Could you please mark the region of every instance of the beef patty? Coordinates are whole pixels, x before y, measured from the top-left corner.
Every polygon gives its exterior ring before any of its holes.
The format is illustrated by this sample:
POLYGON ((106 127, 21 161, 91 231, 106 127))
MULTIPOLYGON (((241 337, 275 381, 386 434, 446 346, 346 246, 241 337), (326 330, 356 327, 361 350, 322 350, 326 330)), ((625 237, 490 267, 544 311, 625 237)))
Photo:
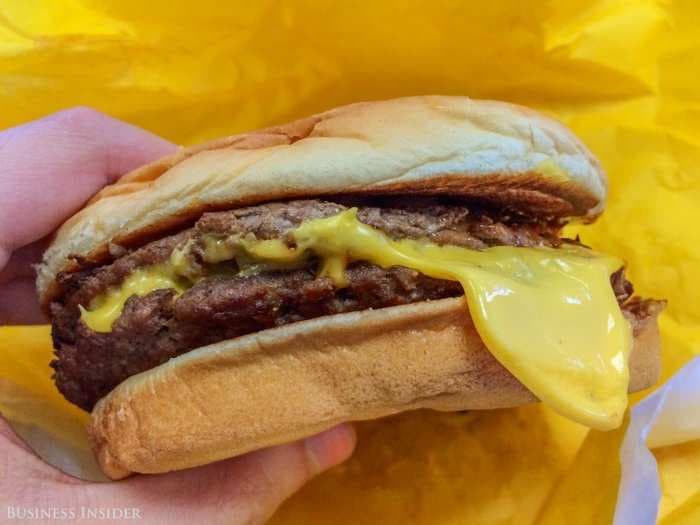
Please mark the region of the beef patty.
MULTIPOLYGON (((52 363, 56 385, 68 400, 87 410, 125 379, 198 347, 262 330, 320 316, 460 296, 463 292, 459 282, 434 279, 404 267, 383 268, 364 262, 357 262, 347 267, 347 287, 336 288, 330 279, 316 276, 315 261, 310 260, 308 267, 284 271, 265 271, 252 275, 209 275, 177 297, 173 289, 156 290, 144 296, 131 296, 109 333, 94 332, 80 320, 79 305, 88 305, 91 299, 119 283, 135 269, 167 260, 174 248, 189 242, 192 247, 190 264, 202 266, 201 245, 203 236, 253 233, 258 239, 280 238, 306 220, 332 216, 344 210, 349 203, 305 200, 255 206, 231 211, 204 214, 192 228, 153 242, 132 252, 113 245, 110 250, 118 258, 110 264, 59 277, 60 299, 52 303, 53 335, 56 357, 52 363)), ((358 218, 394 238, 426 238, 438 244, 448 244, 480 249, 495 245, 532 246, 559 246, 560 224, 521 217, 498 216, 460 204, 412 200, 410 204, 394 200, 375 206, 359 206, 358 218)), ((611 284, 621 305, 632 296, 632 287, 620 270, 611 277, 611 284)), ((633 321, 647 316, 654 304, 637 301, 625 314, 633 321)))

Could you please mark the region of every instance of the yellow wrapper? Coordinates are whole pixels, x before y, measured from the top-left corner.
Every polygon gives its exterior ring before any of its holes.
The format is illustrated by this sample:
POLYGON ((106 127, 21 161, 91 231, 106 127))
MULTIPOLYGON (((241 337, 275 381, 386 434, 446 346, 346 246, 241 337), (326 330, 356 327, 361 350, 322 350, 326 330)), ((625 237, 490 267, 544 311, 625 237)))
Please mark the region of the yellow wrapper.
MULTIPOLYGON (((598 155, 610 176, 610 202, 605 217, 593 226, 570 228, 596 249, 616 254, 628 261, 630 277, 641 295, 668 298, 670 307, 662 317, 664 379, 700 350, 700 226, 700 32, 700 4, 692 1, 606 0, 447 2, 244 2, 143 0, 42 2, 25 0, 0 6, 0 83, 3 95, 0 127, 12 126, 68 106, 87 104, 184 144, 284 121, 347 102, 416 94, 453 94, 502 99, 533 106, 565 120, 598 155)), ((467 414, 412 413, 360 425, 358 453, 346 464, 318 478, 285 504, 273 520, 275 524, 329 523, 504 524, 605 523, 611 520, 619 477, 618 451, 623 431, 591 432, 538 406, 467 414)), ((47 328, 0 328, 0 409, 41 452, 68 471, 94 477, 84 436, 85 415, 62 400, 49 382, 50 345, 47 328)), ((657 450, 664 493, 660 515, 663 525, 684 525, 700 521, 700 442, 657 450)))

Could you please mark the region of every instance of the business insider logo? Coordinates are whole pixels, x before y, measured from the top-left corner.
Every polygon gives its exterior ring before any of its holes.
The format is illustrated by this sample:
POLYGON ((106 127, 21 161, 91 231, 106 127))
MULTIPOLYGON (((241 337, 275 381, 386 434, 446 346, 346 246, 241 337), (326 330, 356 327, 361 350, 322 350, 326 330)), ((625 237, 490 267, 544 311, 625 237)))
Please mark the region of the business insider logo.
POLYGON ((131 507, 41 507, 7 506, 5 510, 7 522, 16 521, 39 521, 43 522, 50 521, 72 521, 74 522, 83 520, 98 521, 117 521, 121 522, 143 520, 141 508, 131 507))

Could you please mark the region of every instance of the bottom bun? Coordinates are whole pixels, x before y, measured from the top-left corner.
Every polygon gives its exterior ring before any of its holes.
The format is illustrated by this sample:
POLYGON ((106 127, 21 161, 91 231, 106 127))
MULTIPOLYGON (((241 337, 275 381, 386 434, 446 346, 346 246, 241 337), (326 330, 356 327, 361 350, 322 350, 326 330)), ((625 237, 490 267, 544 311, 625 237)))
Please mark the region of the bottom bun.
MULTIPOLYGON (((151 370, 128 378, 95 406, 88 431, 98 460, 106 475, 116 480, 132 473, 158 473, 197 466, 315 434, 341 422, 372 419, 412 409, 429 408, 446 411, 513 407, 537 401, 534 395, 497 362, 476 333, 463 297, 317 318, 229 340, 191 351, 151 370)), ((659 335, 655 316, 648 317, 637 331, 630 361, 630 392, 654 385, 659 373, 659 335)))

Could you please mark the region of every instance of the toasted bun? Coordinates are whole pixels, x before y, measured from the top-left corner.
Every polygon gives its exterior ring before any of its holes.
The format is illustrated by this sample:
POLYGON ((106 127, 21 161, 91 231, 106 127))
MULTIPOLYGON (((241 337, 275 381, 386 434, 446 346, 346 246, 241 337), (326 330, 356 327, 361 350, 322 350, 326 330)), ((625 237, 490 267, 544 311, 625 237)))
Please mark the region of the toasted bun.
POLYGON ((88 264, 107 263, 110 243, 131 248, 191 222, 205 211, 233 208, 279 199, 345 194, 444 194, 476 198, 541 215, 592 219, 603 210, 607 182, 599 164, 585 146, 560 123, 523 107, 500 102, 471 100, 467 98, 432 96, 353 104, 267 130, 230 137, 188 149, 136 170, 105 189, 59 229, 38 270, 38 292, 45 308, 56 293, 55 279, 60 271, 73 272, 88 264))
MULTIPOLYGON (((324 317, 276 328, 194 350, 153 369, 127 379, 95 406, 88 431, 99 463, 106 474, 116 480, 133 472, 157 473, 196 466, 312 435, 341 422, 371 419, 421 407, 446 411, 512 407, 533 402, 537 399, 502 366, 484 346, 473 325, 463 297, 324 317)), ((655 315, 649 316, 636 333, 630 363, 630 392, 654 385, 659 375, 659 335, 655 315)))

